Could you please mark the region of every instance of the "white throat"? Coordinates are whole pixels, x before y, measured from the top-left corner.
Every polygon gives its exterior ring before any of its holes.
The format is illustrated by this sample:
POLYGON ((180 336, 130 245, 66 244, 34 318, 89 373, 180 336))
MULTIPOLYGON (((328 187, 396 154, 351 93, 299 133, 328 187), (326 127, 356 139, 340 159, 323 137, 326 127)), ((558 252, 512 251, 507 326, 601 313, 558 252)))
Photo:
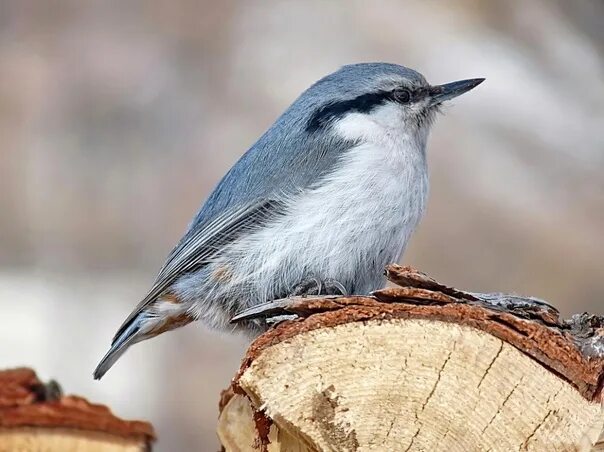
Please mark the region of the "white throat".
POLYGON ((388 103, 374 109, 371 113, 367 114, 354 112, 346 115, 335 124, 336 133, 345 139, 362 143, 371 143, 379 147, 390 148, 394 153, 407 154, 409 158, 416 155, 425 161, 425 149, 430 125, 419 126, 415 123, 409 123, 401 107, 396 104, 388 103))
POLYGON ((249 269, 258 262, 265 262, 261 268, 256 267, 254 273, 256 279, 269 281, 279 274, 281 280, 296 281, 308 277, 309 268, 319 278, 334 278, 343 283, 354 282, 355 293, 367 293, 383 286, 383 266, 398 260, 423 214, 428 190, 427 170, 422 140, 415 135, 406 133, 402 123, 385 107, 373 115, 349 114, 335 124, 335 131, 343 137, 359 143, 343 155, 335 170, 324 178, 320 185, 294 199, 288 208, 289 213, 274 224, 258 232, 257 237, 242 250, 240 263, 249 269), (291 256, 308 256, 304 267, 290 265, 291 256))

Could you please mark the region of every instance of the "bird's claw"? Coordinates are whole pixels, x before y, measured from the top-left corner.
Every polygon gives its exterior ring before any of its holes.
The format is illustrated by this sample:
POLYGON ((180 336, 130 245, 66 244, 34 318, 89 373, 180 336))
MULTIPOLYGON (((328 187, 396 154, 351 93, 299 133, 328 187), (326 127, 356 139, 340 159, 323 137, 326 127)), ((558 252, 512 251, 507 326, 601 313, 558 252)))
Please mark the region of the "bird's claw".
POLYGON ((336 280, 329 278, 324 280, 314 277, 310 277, 302 281, 294 287, 290 295, 284 298, 274 300, 253 306, 238 313, 229 321, 232 323, 237 323, 243 321, 257 319, 264 319, 266 323, 274 324, 279 323, 285 320, 293 320, 299 317, 299 313, 304 311, 303 306, 303 299, 309 296, 319 298, 323 297, 344 296, 348 296, 348 292, 343 284, 336 280))
POLYGON ((324 281, 325 289, 325 295, 336 295, 347 296, 349 295, 348 291, 343 284, 338 281, 334 279, 329 278, 324 281))
POLYGON ((294 287, 288 297, 293 297, 300 296, 304 297, 314 295, 335 295, 348 296, 348 292, 344 285, 335 279, 329 278, 322 280, 313 276, 303 280, 294 287))

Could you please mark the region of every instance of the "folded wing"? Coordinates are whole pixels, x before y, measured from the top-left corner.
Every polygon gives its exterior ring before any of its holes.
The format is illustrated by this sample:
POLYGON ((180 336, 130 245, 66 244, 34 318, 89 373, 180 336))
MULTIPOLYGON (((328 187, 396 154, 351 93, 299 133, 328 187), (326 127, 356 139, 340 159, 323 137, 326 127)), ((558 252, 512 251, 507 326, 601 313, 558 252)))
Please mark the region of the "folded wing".
POLYGON ((284 202, 273 199, 264 199, 224 212, 202 227, 188 232, 170 254, 158 275, 154 284, 149 292, 123 323, 114 337, 113 343, 120 338, 132 322, 148 305, 152 303, 168 289, 179 277, 196 270, 206 264, 222 250, 225 246, 234 241, 243 234, 263 225, 285 211, 284 202))

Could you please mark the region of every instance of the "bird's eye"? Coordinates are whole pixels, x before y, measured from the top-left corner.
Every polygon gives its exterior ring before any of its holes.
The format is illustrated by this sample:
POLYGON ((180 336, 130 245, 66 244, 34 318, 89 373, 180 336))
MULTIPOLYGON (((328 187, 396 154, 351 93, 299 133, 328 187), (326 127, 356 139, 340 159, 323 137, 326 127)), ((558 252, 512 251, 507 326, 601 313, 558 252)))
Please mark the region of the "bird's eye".
POLYGON ((396 101, 400 103, 406 103, 410 101, 411 97, 411 93, 409 90, 405 89, 395 89, 393 92, 393 96, 396 101))

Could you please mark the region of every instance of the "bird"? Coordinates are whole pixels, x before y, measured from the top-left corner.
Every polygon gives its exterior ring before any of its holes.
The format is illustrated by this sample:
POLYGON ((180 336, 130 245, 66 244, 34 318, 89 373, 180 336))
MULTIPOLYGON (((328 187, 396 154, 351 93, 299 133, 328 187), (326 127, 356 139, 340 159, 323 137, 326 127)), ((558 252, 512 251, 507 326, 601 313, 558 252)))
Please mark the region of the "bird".
POLYGON ((429 187, 426 148, 430 129, 443 103, 472 89, 483 82, 484 78, 467 79, 440 85, 430 85, 419 72, 400 65, 382 62, 349 64, 318 80, 299 96, 242 156, 218 183, 189 225, 184 235, 168 256, 150 290, 118 329, 107 352, 94 371, 94 379, 100 379, 126 350, 134 344, 198 320, 211 329, 240 331, 253 337, 266 329, 266 325, 254 320, 243 321, 233 326, 230 321, 238 313, 270 301, 296 296, 369 294, 385 285, 384 266, 400 259, 425 210, 429 187))

